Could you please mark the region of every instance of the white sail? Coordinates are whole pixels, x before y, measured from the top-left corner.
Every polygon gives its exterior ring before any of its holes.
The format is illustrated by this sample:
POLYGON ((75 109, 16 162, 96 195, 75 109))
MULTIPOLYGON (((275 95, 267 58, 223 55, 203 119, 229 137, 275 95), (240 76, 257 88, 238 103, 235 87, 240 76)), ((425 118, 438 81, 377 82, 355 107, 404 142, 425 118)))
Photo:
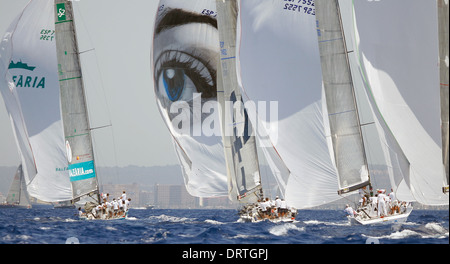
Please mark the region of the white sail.
POLYGON ((55 47, 55 35, 54 6, 52 1, 36 0, 30 2, 10 27, 2 39, 0 53, 0 89, 7 108, 12 120, 18 147, 20 149, 28 191, 30 195, 41 200, 51 202, 68 200, 72 198, 72 193, 67 170, 67 161, 65 153, 63 131, 59 98, 59 88, 55 47))
POLYGON ((449 191, 449 2, 444 0, 438 0, 438 16, 439 50, 440 85, 441 93, 440 91, 441 107, 441 123, 442 145, 442 155, 445 173, 443 192, 448 193, 449 191))
POLYGON ((409 201, 414 200, 403 180, 409 172, 409 163, 395 139, 388 131, 385 124, 377 111, 372 111, 373 102, 371 102, 363 89, 364 83, 361 78, 359 66, 356 59, 351 57, 354 53, 348 48, 346 38, 355 39, 351 26, 345 26, 345 22, 353 24, 351 19, 353 8, 344 1, 343 8, 338 1, 320 1, 315 1, 319 41, 319 45, 321 49, 322 67, 327 98, 327 106, 330 111, 331 128, 333 152, 339 172, 340 186, 339 193, 344 193, 358 189, 369 184, 375 188, 393 190, 402 201, 409 201), (374 161, 369 161, 367 153, 372 153, 374 148, 380 149, 383 155, 377 158, 384 158, 384 162, 377 161, 378 166, 383 165, 387 171, 387 175, 378 173, 368 178, 368 174, 371 170, 374 161), (361 114, 376 122, 361 122, 359 106, 364 106, 363 110, 368 113, 361 114), (356 96, 357 90, 361 90, 363 96, 356 96), (358 173, 361 167, 367 168, 362 170, 365 174, 358 173), (342 12, 349 17, 342 16, 342 12))
POLYGON ((299 209, 311 207, 327 203, 340 198, 336 192, 338 188, 336 170, 331 159, 325 132, 325 122, 326 108, 323 108, 322 93, 322 76, 317 39, 314 0, 301 2, 247 0, 240 2, 238 29, 238 54, 240 75, 244 101, 254 101, 256 106, 260 102, 266 105, 266 111, 248 111, 249 117, 258 129, 264 146, 263 151, 276 177, 286 200, 291 205, 299 209), (277 118, 272 119, 268 113, 272 111, 270 102, 276 102, 277 118))
POLYGON ((219 108, 217 100, 217 87, 216 80, 219 52, 219 38, 217 29, 216 10, 215 0, 200 0, 194 1, 172 0, 161 0, 155 23, 152 56, 153 75, 157 105, 173 139, 175 149, 182 167, 186 188, 191 195, 199 197, 228 196, 227 183, 227 177, 223 147, 220 129, 219 108))
POLYGON ((236 38, 238 5, 236 0, 217 0, 218 23, 220 46, 220 61, 218 74, 217 93, 222 112, 221 119, 223 141, 229 180, 229 198, 233 201, 237 200, 243 203, 248 203, 257 202, 262 196, 261 178, 259 168, 259 163, 256 148, 256 137, 252 134, 253 129, 244 106, 241 93, 241 88, 238 82, 238 73, 236 69, 236 38))
POLYGON ((442 195, 442 182, 444 178, 444 170, 442 160, 440 121, 440 101, 438 89, 429 88, 439 86, 437 16, 436 1, 424 1, 354 1, 357 51, 367 84, 366 88, 372 97, 376 107, 410 164, 409 174, 404 177, 415 199, 420 203, 433 205, 448 204, 448 196, 442 195))

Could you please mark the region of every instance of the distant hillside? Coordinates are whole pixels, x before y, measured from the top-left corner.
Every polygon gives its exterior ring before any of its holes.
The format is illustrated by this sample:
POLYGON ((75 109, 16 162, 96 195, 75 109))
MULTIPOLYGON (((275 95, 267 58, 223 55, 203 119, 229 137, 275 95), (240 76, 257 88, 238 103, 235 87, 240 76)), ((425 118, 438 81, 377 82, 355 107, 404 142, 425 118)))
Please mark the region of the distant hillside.
MULTIPOLYGON (((184 184, 181 168, 179 165, 172 165, 168 166, 142 167, 138 166, 116 167, 101 167, 97 168, 100 184, 106 184, 110 183, 115 184, 128 184, 137 183, 143 186, 152 186, 156 184, 174 184, 179 185, 184 184)), ((17 167, 0 167, 0 191, 3 195, 7 194, 17 167)))
POLYGON ((98 173, 100 182, 105 184, 109 183, 116 184, 129 184, 136 183, 144 185, 165 184, 184 184, 181 168, 179 165, 171 165, 169 166, 165 166, 143 167, 138 166, 116 167, 101 167, 96 169, 98 173))

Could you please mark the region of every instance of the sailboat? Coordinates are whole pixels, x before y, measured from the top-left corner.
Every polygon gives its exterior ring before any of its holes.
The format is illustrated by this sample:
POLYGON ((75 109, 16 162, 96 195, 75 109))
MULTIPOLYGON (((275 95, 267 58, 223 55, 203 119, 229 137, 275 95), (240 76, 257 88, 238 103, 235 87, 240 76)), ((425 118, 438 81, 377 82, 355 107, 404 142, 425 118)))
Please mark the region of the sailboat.
MULTIPOLYGON (((399 52, 397 43, 407 43, 406 38, 395 35, 404 25, 393 21, 373 24, 372 16, 395 9, 392 5, 387 6, 382 3, 373 4, 354 2, 355 27, 359 60, 358 66, 364 82, 376 120, 375 124, 380 136, 388 166, 389 181, 398 198, 404 201, 416 201, 430 205, 448 204, 448 200, 437 186, 443 179, 439 156, 440 148, 435 148, 430 140, 436 128, 417 123, 422 116, 428 115, 430 124, 433 119, 437 120, 438 114, 421 105, 419 110, 412 101, 406 101, 391 91, 405 89, 407 83, 418 75, 409 75, 406 80, 397 70, 401 68, 412 73, 432 62, 432 54, 420 54, 425 57, 420 64, 404 62, 415 58, 415 49, 421 46, 421 42, 399 52), (382 34, 385 41, 381 46, 380 41, 378 34, 382 34), (394 85, 386 76, 397 79, 394 85), (408 60, 398 60, 403 55, 408 56, 408 60), (377 89, 384 90, 384 95, 377 94, 377 89), (370 24, 370 36, 363 30, 368 30, 370 24), (397 52, 395 56, 387 56, 393 52, 397 52), (394 70, 391 65, 397 65, 394 70), (412 137, 418 141, 412 142, 412 137), (414 136, 409 135, 412 130, 414 136), (428 142, 426 146, 421 143, 428 142), (388 88, 391 93, 386 93, 388 88), (396 36, 391 38, 385 36, 396 36)), ((361 127, 363 126, 359 120, 357 101, 355 96, 348 54, 338 1, 324 1, 316 0, 316 15, 318 22, 318 32, 328 109, 330 113, 330 127, 334 154, 339 174, 339 193, 343 194, 373 186, 376 177, 369 172, 361 127)), ((357 210, 359 214, 355 217, 350 217, 352 221, 360 224, 395 223, 405 222, 413 208, 407 202, 400 212, 383 215, 374 215, 370 202, 363 203, 357 210)), ((413 97, 418 95, 423 88, 437 81, 423 77, 416 84, 408 86, 408 94, 413 97), (413 86, 417 94, 410 91, 413 86)), ((435 41, 429 21, 420 27, 428 27, 429 35, 422 38, 426 46, 435 41)), ((422 22, 433 16, 433 3, 428 3, 426 15, 420 16, 422 22)), ((423 103, 429 103, 432 97, 439 98, 427 91, 423 103)), ((413 10, 422 4, 418 2, 412 3, 408 2, 408 7, 413 10)), ((416 22, 421 20, 414 16, 416 22)), ((417 28, 421 32, 428 31, 417 28)))
MULTIPOLYGON (((320 52, 324 86, 326 96, 334 158, 338 173, 339 185, 338 194, 343 195, 360 189, 363 202, 358 205, 356 216, 352 214, 348 216, 350 220, 361 224, 388 223, 396 223, 405 222, 412 210, 409 204, 402 210, 388 215, 386 210, 382 212, 381 204, 386 206, 384 200, 378 203, 378 210, 376 215, 374 208, 375 204, 369 201, 369 188, 372 189, 373 176, 371 177, 370 172, 358 109, 358 105, 348 55, 338 1, 325 1, 315 0, 318 40, 320 52)), ((384 195, 381 190, 378 199, 384 199, 384 195)))
POLYGON ((292 222, 295 218, 298 211, 294 208, 290 208, 285 215, 281 216, 281 212, 277 212, 278 208, 269 205, 266 210, 273 210, 268 214, 261 214, 259 206, 264 200, 265 197, 263 191, 256 144, 256 137, 241 95, 242 88, 240 84, 237 70, 236 41, 238 14, 239 7, 237 1, 223 1, 217 0, 218 23, 220 46, 221 50, 220 55, 217 90, 218 94, 218 100, 221 106, 221 124, 228 178, 228 191, 230 200, 239 202, 242 206, 239 213, 241 220, 245 222, 256 222, 268 219, 274 222, 292 222))
POLYGON ((0 208, 31 208, 31 205, 28 194, 26 190, 22 167, 20 164, 17 169, 9 190, 8 195, 7 193, 6 203, 0 204, 0 208))
POLYGON ((91 206, 101 202, 94 160, 93 149, 78 49, 74 23, 72 2, 62 0, 52 1, 32 0, 12 24, 2 40, 0 71, 2 78, 0 89, 12 121, 17 142, 25 169, 27 188, 31 196, 47 202, 62 202, 70 200, 72 203, 89 201, 91 206), (17 68, 17 63, 10 67, 12 61, 20 61, 34 68, 26 67, 17 68))

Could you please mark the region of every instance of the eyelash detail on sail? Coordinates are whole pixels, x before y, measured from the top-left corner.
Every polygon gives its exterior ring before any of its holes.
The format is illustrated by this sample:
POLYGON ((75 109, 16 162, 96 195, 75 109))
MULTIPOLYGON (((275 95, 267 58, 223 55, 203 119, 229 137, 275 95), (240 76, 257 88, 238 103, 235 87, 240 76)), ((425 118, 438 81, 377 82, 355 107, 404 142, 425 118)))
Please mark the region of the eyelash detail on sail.
POLYGON ((155 79, 158 81, 162 74, 164 78, 164 84, 167 95, 171 101, 175 101, 179 99, 183 93, 185 76, 187 76, 193 82, 198 93, 202 93, 202 98, 211 98, 217 96, 216 79, 216 72, 208 68, 208 63, 193 55, 182 51, 172 50, 168 50, 160 55, 155 64, 155 79), (181 73, 184 78, 179 78, 181 73))

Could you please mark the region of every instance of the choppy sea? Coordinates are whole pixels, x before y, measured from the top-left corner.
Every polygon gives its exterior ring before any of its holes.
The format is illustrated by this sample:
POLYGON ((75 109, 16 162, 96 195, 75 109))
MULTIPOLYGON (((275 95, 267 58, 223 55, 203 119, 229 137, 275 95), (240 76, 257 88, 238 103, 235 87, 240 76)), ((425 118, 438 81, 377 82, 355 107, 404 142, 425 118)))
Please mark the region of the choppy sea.
POLYGON ((266 221, 257 223, 240 223, 236 210, 208 210, 130 209, 128 220, 94 221, 78 220, 75 209, 0 209, 0 243, 7 244, 63 244, 75 241, 81 244, 234 244, 364 244, 368 243, 391 244, 449 244, 449 211, 441 210, 413 210, 406 223, 400 226, 394 225, 366 226, 351 226, 345 217, 343 211, 333 210, 300 210, 295 222, 291 223, 274 223, 266 221))

